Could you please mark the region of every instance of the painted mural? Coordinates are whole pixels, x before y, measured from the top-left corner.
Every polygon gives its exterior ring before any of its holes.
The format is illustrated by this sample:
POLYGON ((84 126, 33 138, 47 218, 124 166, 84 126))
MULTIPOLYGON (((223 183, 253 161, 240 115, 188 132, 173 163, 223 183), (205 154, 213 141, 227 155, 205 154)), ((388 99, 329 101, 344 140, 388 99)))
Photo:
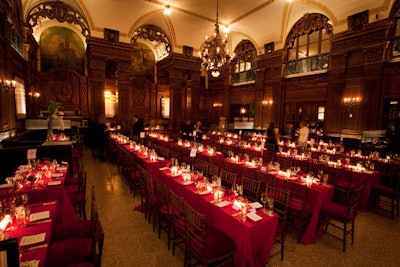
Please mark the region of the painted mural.
POLYGON ((133 44, 133 51, 132 56, 131 71, 132 75, 142 75, 147 76, 151 79, 153 79, 154 73, 155 59, 154 55, 152 51, 147 45, 137 42, 136 44, 133 44))
POLYGON ((41 70, 44 72, 50 69, 59 67, 72 69, 83 75, 85 74, 84 67, 85 69, 85 50, 84 45, 80 37, 76 33, 69 29, 64 27, 50 27, 43 32, 40 39, 41 61, 41 70))

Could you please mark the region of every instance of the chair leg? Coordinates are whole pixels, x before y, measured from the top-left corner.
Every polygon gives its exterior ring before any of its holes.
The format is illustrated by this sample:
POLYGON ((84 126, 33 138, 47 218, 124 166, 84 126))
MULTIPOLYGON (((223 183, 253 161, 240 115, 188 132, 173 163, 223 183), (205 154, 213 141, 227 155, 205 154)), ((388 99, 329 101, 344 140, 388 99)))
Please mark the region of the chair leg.
POLYGON ((347 241, 346 243, 347 239, 346 241, 347 231, 347 223, 344 223, 343 234, 343 252, 347 251, 346 250, 346 245, 347 241))
POLYGON ((354 233, 355 225, 354 227, 355 221, 354 219, 351 223, 352 230, 351 231, 352 244, 354 244, 354 233))

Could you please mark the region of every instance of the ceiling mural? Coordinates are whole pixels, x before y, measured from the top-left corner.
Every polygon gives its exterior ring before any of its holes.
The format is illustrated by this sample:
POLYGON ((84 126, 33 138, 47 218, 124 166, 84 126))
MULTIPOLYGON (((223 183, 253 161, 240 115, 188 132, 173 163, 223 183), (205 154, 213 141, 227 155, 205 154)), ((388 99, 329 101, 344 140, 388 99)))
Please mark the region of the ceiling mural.
POLYGON ((154 75, 155 59, 153 52, 148 46, 139 42, 132 44, 133 46, 133 52, 131 56, 132 61, 131 66, 131 74, 136 76, 141 75, 147 76, 152 79, 154 75))
POLYGON ((85 52, 84 45, 80 37, 74 32, 68 28, 55 26, 57 27, 50 27, 43 32, 40 38, 41 67, 42 73, 53 68, 67 68, 72 69, 84 76, 85 70, 85 52))

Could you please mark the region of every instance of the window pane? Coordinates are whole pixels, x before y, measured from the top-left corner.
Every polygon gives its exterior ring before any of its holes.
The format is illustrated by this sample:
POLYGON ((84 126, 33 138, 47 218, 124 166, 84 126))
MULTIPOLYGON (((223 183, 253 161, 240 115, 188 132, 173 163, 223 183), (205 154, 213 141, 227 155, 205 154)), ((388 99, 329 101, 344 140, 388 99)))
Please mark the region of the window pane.
POLYGON ((318 52, 318 44, 320 43, 316 42, 313 42, 315 43, 311 43, 309 47, 309 56, 312 56, 320 54, 318 52))
POLYGON ((296 59, 296 49, 289 49, 288 54, 289 52, 288 56, 288 60, 292 60, 296 59))
POLYGON ((321 42, 321 54, 330 52, 330 40, 325 40, 321 42))
POLYGON ((302 46, 307 44, 307 36, 309 35, 304 34, 306 35, 303 35, 299 36, 299 46, 302 46))
POLYGON ((307 57, 307 46, 305 45, 300 47, 299 46, 298 58, 303 58, 307 57))
POLYGON ((310 43, 317 42, 319 41, 319 37, 320 31, 315 31, 309 35, 310 39, 309 41, 310 43))

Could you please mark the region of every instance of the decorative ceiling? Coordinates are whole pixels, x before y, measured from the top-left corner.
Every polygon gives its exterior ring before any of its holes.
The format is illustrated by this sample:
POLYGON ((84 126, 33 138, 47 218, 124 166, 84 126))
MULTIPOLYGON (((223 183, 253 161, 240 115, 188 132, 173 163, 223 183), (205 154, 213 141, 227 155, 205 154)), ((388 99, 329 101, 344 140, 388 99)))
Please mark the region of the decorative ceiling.
MULTIPOLYGON (((193 47, 196 54, 201 49, 206 36, 211 36, 213 33, 217 9, 217 0, 77 0, 60 0, 74 9, 86 20, 89 26, 91 36, 104 38, 104 28, 119 31, 119 41, 129 43, 135 30, 143 24, 153 24, 164 30, 172 44, 172 51, 181 53, 183 46, 193 47), (168 4, 171 8, 171 15, 164 15, 163 10, 168 4)), ((243 39, 249 39, 254 43, 259 53, 263 52, 264 44, 275 42, 275 49, 281 49, 292 26, 306 13, 321 13, 328 17, 333 27, 333 34, 348 30, 347 17, 369 9, 369 23, 388 17, 391 8, 395 0, 291 0, 219 0, 219 21, 222 28, 225 26, 229 28, 229 51, 233 51, 236 45, 243 39)), ((35 0, 22 0, 23 12, 25 20, 33 7, 38 4, 51 1, 35 0)), ((40 24, 35 30, 35 36, 45 28, 58 23, 53 21, 40 24)))

